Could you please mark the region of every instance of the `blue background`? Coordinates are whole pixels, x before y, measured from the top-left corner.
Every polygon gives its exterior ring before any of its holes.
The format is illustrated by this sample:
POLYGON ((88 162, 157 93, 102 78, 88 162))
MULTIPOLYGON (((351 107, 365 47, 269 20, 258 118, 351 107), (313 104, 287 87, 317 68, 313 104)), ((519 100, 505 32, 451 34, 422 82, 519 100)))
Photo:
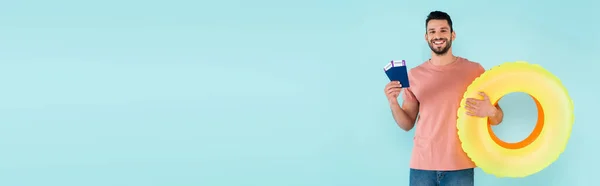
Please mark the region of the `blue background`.
MULTIPOLYGON (((367 186, 406 185, 408 181, 408 165, 414 131, 404 132, 393 122, 382 90, 387 80, 381 68, 391 59, 406 59, 410 68, 428 59, 430 51, 424 41, 425 17, 432 10, 446 10, 454 19, 457 38, 454 44, 455 54, 481 63, 488 69, 503 62, 521 60, 538 63, 561 78, 575 102, 576 120, 569 145, 558 161, 537 174, 522 179, 498 179, 477 169, 475 185, 588 185, 596 182, 598 130, 597 113, 598 95, 593 85, 598 84, 599 27, 595 12, 599 2, 578 0, 534 2, 508 1, 376 1, 338 0, 268 1, 161 1, 26 1, 4 1, 0 8, 0 186, 56 185, 67 186, 125 185, 288 186, 305 185, 315 186, 350 185, 367 186)), ((522 94, 512 94, 500 101, 507 114, 503 125, 494 128, 499 136, 508 141, 523 139, 531 130, 536 118, 536 110, 530 98, 522 94)))

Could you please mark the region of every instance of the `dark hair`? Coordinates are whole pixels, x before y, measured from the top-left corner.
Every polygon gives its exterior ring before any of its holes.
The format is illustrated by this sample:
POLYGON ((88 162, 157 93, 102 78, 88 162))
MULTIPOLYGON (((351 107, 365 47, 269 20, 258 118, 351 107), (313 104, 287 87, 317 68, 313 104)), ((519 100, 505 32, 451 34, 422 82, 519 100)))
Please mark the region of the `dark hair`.
POLYGON ((427 16, 426 23, 426 27, 427 27, 430 20, 446 20, 448 23, 450 27, 450 31, 453 31, 453 24, 451 18, 447 13, 440 11, 433 11, 427 16))

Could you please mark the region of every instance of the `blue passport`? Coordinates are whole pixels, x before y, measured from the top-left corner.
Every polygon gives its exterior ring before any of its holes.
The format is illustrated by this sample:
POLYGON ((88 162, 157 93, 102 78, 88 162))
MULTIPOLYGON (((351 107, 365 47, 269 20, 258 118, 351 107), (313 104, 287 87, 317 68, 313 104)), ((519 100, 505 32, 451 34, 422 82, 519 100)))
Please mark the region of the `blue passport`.
POLYGON ((403 88, 411 87, 409 82, 407 69, 405 60, 397 61, 399 60, 393 60, 384 67, 384 70, 386 74, 390 81, 399 81, 401 84, 403 88))

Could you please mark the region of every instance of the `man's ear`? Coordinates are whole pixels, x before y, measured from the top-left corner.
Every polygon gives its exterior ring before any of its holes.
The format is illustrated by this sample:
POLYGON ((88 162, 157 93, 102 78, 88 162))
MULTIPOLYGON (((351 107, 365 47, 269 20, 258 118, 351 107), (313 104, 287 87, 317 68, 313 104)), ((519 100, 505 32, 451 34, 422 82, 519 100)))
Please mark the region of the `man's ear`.
POLYGON ((424 38, 426 42, 430 41, 428 40, 427 31, 424 35, 424 38))
POLYGON ((456 35, 455 31, 452 31, 452 41, 454 41, 456 37, 456 35))

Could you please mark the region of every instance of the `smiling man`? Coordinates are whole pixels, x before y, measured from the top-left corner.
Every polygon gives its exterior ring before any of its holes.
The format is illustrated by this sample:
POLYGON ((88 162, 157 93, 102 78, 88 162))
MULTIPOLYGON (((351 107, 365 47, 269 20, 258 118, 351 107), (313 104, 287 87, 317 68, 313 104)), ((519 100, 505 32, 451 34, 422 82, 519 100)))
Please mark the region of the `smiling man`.
MULTIPOLYGON (((409 72, 409 78, 411 82, 411 88, 401 88, 400 82, 394 81, 387 84, 384 89, 387 98, 395 121, 399 127, 406 131, 411 130, 416 125, 413 149, 410 162, 410 186, 474 186, 474 171, 475 165, 462 149, 458 138, 456 125, 457 113, 463 95, 470 83, 486 70, 478 63, 452 54, 452 44, 456 37, 451 18, 447 13, 439 11, 432 11, 425 21, 426 28, 425 39, 431 50, 432 55, 430 59, 413 68, 409 72), (401 106, 397 98, 402 95, 403 102, 401 106)), ((471 98, 467 100, 466 108, 469 115, 476 117, 487 117, 492 125, 498 125, 502 120, 503 114, 501 108, 497 105, 493 105, 482 91, 482 99, 471 98)))

